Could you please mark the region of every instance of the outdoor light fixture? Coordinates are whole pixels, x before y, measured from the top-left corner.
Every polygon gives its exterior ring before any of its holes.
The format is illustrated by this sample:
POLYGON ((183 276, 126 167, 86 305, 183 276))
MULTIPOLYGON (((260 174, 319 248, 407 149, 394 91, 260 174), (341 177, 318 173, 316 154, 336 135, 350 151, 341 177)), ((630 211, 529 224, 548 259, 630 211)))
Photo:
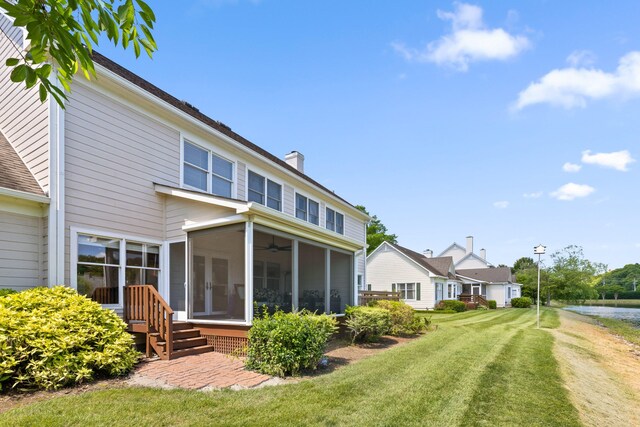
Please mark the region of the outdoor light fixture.
POLYGON ((540 244, 534 248, 534 255, 537 254, 538 256, 538 267, 537 288, 537 328, 540 329, 540 258, 542 254, 545 254, 546 246, 540 244))

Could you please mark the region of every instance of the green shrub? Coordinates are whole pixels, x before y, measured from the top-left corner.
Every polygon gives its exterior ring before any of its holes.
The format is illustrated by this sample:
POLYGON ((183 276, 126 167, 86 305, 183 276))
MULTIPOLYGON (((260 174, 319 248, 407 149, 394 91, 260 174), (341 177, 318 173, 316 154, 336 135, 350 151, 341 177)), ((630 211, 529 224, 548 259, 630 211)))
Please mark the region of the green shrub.
POLYGON ((4 296, 16 293, 18 292, 12 289, 0 289, 0 297, 4 297, 4 296))
POLYGON ((487 300, 489 310, 490 309, 497 309, 497 301, 495 300, 487 300))
POLYGON ((411 335, 419 333, 426 329, 426 325, 423 318, 417 315, 412 307, 402 301, 381 300, 377 301, 374 301, 369 304, 370 306, 385 309, 389 311, 391 319, 391 326, 389 332, 390 335, 398 336, 399 335, 411 335))
POLYGON ((357 341, 366 342, 376 341, 383 335, 388 334, 392 324, 390 311, 382 308, 363 306, 348 306, 345 311, 346 317, 345 323, 352 339, 352 343, 357 341))
POLYGON ((10 388, 23 389, 54 389, 92 379, 98 376, 116 376, 128 373, 137 361, 139 354, 133 349, 133 337, 126 332, 126 324, 111 310, 103 309, 100 305, 78 294, 75 290, 62 286, 51 288, 34 288, 0 298, 0 389, 10 388))
POLYGON ((512 298, 511 301, 511 306, 515 308, 528 308, 531 306, 532 302, 531 298, 527 297, 521 297, 517 298, 512 298))
POLYGON ((248 368, 265 374, 278 376, 295 375, 304 369, 315 369, 323 356, 328 339, 333 335, 337 328, 337 322, 334 317, 325 314, 317 315, 306 311, 287 313, 278 310, 272 316, 267 310, 263 310, 261 315, 253 319, 253 325, 248 334, 248 347, 246 364, 248 368))
POLYGON ((452 310, 456 312, 461 312, 466 311, 467 308, 465 303, 461 301, 453 300, 442 300, 436 305, 436 310, 452 310))

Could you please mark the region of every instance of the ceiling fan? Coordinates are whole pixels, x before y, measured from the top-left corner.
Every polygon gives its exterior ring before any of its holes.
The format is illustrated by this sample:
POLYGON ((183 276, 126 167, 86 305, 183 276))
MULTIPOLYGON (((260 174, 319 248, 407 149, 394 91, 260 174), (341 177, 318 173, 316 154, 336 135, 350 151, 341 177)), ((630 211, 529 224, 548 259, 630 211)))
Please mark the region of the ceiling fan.
POLYGON ((256 246, 257 251, 258 250, 266 250, 271 252, 274 253, 281 251, 291 251, 291 245, 285 246, 279 246, 275 244, 275 236, 272 236, 272 243, 265 247, 256 246))

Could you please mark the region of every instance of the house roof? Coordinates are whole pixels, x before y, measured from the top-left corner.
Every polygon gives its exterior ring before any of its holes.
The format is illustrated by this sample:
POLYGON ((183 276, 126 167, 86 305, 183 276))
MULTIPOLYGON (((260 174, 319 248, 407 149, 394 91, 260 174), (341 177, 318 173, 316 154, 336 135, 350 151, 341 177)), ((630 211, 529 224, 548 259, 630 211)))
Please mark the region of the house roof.
POLYGON ((424 255, 399 245, 388 242, 387 243, 411 259, 418 264, 435 274, 444 277, 449 277, 449 266, 453 261, 451 257, 426 258, 424 255))
POLYGON ((458 265, 464 261, 471 258, 474 258, 482 262, 488 266, 492 266, 492 264, 478 255, 476 255, 476 254, 472 252, 467 254, 456 263, 456 265, 458 265))
POLYGON ((493 283, 504 283, 513 281, 510 267, 494 267, 488 268, 466 269, 456 270, 457 274, 466 278, 493 283))
POLYGON ((92 55, 95 62, 112 72, 162 100, 219 132, 225 135, 263 157, 305 180, 309 183, 341 201, 354 209, 353 205, 324 186, 298 170, 281 159, 248 140, 235 132, 229 127, 223 123, 213 119, 202 113, 196 108, 185 102, 180 100, 106 57, 94 50, 92 55))
POLYGON ((448 251, 457 247, 458 248, 464 251, 466 251, 466 249, 467 248, 463 247, 455 242, 453 242, 453 243, 440 253, 439 256, 440 257, 444 254, 448 252, 448 251))
POLYGON ((5 136, 0 131, 0 187, 27 193, 35 194, 41 196, 45 195, 35 178, 5 136))

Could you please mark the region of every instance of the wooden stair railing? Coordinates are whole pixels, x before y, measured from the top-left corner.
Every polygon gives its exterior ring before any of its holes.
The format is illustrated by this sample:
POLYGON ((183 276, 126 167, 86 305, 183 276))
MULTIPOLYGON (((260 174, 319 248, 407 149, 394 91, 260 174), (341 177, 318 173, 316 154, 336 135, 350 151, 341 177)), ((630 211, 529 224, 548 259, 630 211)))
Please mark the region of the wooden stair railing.
POLYGON ((471 303, 475 304, 477 309, 477 305, 482 305, 488 308, 488 303, 486 299, 486 298, 481 295, 473 294, 460 294, 458 297, 459 300, 466 303, 471 303))
POLYGON ((124 318, 125 322, 144 322, 144 331, 146 334, 146 349, 147 357, 151 357, 152 347, 161 359, 171 359, 173 354, 173 342, 174 344, 173 331, 174 327, 173 320, 173 311, 169 305, 152 285, 129 285, 124 287, 124 318))
POLYGON ((400 293, 391 291, 359 291, 359 305, 367 305, 369 302, 379 300, 387 300, 400 301, 400 293))

